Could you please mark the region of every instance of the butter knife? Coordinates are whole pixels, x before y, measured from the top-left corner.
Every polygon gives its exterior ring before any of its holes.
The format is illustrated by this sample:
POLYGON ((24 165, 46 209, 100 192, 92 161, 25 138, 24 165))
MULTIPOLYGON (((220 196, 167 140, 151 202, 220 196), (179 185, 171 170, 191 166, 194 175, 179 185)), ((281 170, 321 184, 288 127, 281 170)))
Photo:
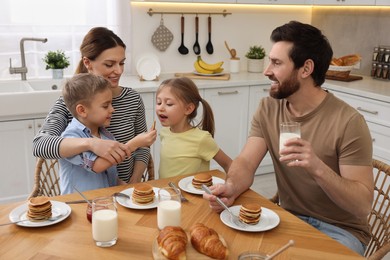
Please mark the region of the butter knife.
MULTIPOLYGON (((174 189, 178 194, 179 192, 177 191, 180 191, 176 186, 173 182, 169 182, 168 185, 174 189)), ((182 193, 180 192, 180 198, 182 202, 188 202, 188 199, 184 197, 182 193)))
POLYGON ((74 204, 85 203, 89 203, 87 202, 91 203, 93 201, 91 200, 75 200, 73 201, 68 201, 64 203, 69 204, 74 204))

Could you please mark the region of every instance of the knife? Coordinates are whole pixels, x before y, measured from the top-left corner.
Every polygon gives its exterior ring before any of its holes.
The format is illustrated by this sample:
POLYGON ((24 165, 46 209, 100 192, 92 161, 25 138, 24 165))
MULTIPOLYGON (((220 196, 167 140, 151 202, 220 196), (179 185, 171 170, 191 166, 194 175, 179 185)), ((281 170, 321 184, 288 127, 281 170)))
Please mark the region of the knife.
POLYGON ((74 204, 85 203, 89 202, 90 203, 93 201, 91 200, 86 200, 88 201, 84 200, 75 200, 73 201, 68 201, 64 203, 69 204, 74 204))

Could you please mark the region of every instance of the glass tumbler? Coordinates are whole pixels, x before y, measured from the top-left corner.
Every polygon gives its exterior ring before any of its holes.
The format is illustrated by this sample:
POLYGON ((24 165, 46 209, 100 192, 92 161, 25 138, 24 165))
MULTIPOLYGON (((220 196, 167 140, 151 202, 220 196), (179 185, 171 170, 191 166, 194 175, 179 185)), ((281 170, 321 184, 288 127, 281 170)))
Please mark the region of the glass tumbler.
POLYGON ((118 234, 118 217, 117 208, 116 204, 115 197, 110 196, 108 197, 101 197, 97 198, 92 201, 92 234, 94 239, 97 246, 102 247, 109 247, 115 245, 117 240, 118 234))
POLYGON ((181 226, 181 209, 180 190, 176 190, 170 187, 164 187, 159 190, 158 193, 157 219, 157 223, 160 230, 167 226, 181 226))

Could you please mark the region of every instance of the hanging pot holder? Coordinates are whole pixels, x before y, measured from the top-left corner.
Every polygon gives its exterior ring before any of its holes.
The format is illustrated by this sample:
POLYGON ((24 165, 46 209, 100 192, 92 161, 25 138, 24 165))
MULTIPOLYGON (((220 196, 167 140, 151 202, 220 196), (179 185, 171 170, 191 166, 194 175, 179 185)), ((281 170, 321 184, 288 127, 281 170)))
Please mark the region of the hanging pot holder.
POLYGON ((156 30, 152 36, 151 41, 154 46, 159 50, 161 51, 165 51, 169 46, 173 40, 173 35, 170 30, 166 27, 164 25, 163 17, 161 17, 160 25, 156 30))

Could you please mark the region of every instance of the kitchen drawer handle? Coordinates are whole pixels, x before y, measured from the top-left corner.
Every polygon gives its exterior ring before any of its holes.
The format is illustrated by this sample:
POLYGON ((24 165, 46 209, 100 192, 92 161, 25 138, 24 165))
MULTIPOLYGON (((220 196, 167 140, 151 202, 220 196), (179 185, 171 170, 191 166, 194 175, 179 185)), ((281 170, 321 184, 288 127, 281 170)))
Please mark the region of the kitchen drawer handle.
POLYGON ((378 111, 374 111, 365 109, 361 107, 357 107, 357 110, 360 111, 376 115, 378 114, 378 111))
POLYGON ((271 90, 269 88, 265 88, 264 87, 263 92, 269 92, 271 90))
POLYGON ((372 142, 375 142, 376 141, 375 138, 372 138, 372 142))
POLYGON ((234 91, 228 91, 226 92, 218 91, 218 95, 227 95, 234 94, 238 94, 238 91, 236 90, 234 91))

